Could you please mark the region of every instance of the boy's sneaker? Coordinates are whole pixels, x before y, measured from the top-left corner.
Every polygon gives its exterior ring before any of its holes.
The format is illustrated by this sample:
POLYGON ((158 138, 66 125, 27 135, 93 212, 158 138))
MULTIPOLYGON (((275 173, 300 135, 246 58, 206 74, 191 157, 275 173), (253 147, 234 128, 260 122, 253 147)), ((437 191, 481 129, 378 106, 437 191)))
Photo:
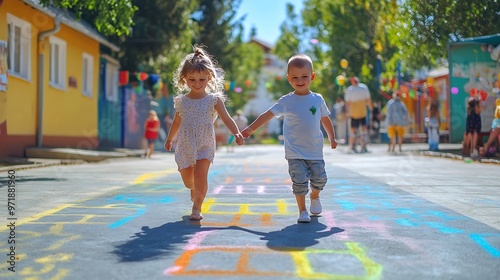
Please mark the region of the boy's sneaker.
POLYGON ((312 220, 311 219, 307 211, 302 211, 300 214, 300 215, 297 221, 300 223, 308 223, 312 220))
POLYGON ((315 215, 319 215, 322 211, 322 205, 319 198, 315 199, 311 199, 311 201, 310 210, 311 214, 315 215))

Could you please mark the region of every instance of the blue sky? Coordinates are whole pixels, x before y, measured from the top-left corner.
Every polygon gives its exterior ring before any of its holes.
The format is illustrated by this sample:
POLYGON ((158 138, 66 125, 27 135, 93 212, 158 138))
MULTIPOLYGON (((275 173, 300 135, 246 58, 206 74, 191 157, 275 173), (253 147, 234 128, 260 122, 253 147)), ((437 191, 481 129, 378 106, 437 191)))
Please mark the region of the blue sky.
POLYGON ((243 0, 238 10, 236 18, 239 18, 244 15, 247 14, 244 24, 244 39, 247 40, 251 29, 254 26, 257 30, 257 38, 266 42, 273 44, 275 44, 280 35, 280 26, 285 19, 286 15, 286 4, 289 3, 294 4, 296 13, 298 13, 302 9, 304 0, 243 0))

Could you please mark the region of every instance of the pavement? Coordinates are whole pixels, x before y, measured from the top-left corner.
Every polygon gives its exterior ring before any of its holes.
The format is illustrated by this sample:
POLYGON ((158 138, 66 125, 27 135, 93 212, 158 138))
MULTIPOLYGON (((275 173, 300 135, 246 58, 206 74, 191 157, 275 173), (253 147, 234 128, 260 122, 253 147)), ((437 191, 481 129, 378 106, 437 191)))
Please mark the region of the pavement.
MULTIPOLYGON (((245 145, 230 152, 224 147, 219 148, 209 174, 209 189, 202 211, 205 219, 197 222, 187 220, 190 212, 189 192, 182 184, 172 153, 158 152, 151 159, 124 157, 78 165, 62 165, 20 170, 15 167, 15 187, 0 186, 0 197, 15 197, 15 206, 10 215, 5 202, 2 217, 4 225, 0 230, 1 250, 10 261, 0 264, 0 279, 162 279, 168 278, 205 280, 222 279, 409 279, 498 279, 500 254, 500 196, 498 180, 499 165, 442 156, 419 156, 426 148, 425 144, 403 145, 403 153, 387 153, 387 145, 370 145, 368 154, 349 154, 346 145, 334 150, 324 148, 328 183, 321 195, 324 211, 308 224, 298 224, 295 198, 290 193, 290 182, 282 145, 245 145), (8 242, 15 239, 16 247, 10 248, 8 242)), ((454 151, 456 147, 443 145, 442 150, 454 151)))
POLYGON ((204 219, 198 223, 186 219, 190 212, 189 193, 184 187, 177 171, 172 153, 158 152, 151 159, 124 157, 78 165, 63 165, 21 170, 15 168, 16 187, 0 187, 0 198, 15 193, 15 208, 10 216, 2 216, 5 225, 0 229, 1 250, 10 259, 9 254, 15 254, 12 263, 4 261, 0 268, 0 278, 13 279, 162 279, 166 277, 181 279, 396 279, 498 279, 500 252, 500 194, 497 190, 499 165, 443 157, 418 155, 427 145, 403 145, 403 153, 386 153, 387 145, 370 145, 367 154, 349 154, 346 146, 324 150, 328 181, 326 188, 322 193, 323 213, 308 224, 298 224, 295 200, 289 189, 290 183, 282 145, 246 145, 229 152, 223 147, 219 148, 209 174, 210 187, 203 209, 204 219), (15 238, 16 246, 11 249, 6 245, 15 238), (15 265, 16 273, 7 270, 15 265))
POLYGON ((88 150, 72 148, 44 148, 33 147, 26 149, 26 158, 8 158, 4 160, 0 160, 0 171, 8 170, 12 167, 14 167, 18 170, 52 166, 57 165, 82 164, 82 163, 99 162, 112 159, 118 159, 138 157, 142 157, 144 154, 144 149, 133 149, 117 148, 110 151, 88 150))

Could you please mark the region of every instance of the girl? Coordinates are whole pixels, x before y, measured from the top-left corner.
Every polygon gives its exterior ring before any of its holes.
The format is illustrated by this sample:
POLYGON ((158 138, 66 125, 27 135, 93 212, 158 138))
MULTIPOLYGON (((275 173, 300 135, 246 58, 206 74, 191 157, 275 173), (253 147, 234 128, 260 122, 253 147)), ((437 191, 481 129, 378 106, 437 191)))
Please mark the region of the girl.
POLYGON ((466 130, 464 135, 464 139, 462 153, 467 156, 476 156, 475 150, 477 146, 478 139, 481 128, 481 117, 480 115, 481 111, 480 100, 476 97, 472 97, 468 100, 467 111, 466 126, 466 130))
POLYGON ((164 146, 169 152, 172 148, 172 142, 176 136, 175 159, 184 185, 191 190, 191 200, 193 201, 192 212, 190 216, 190 220, 201 220, 203 217, 201 213, 202 205, 208 189, 208 169, 214 158, 216 146, 214 127, 214 123, 218 115, 234 136, 238 145, 242 145, 245 141, 234 121, 230 116, 224 104, 225 98, 222 92, 224 81, 222 69, 216 68, 216 64, 205 50, 195 45, 193 53, 187 55, 181 62, 174 75, 174 86, 179 90, 179 95, 174 98, 174 106, 176 113, 166 141, 164 146))
POLYGON ((159 118, 158 120, 157 114, 154 110, 150 110, 147 118, 144 125, 145 137, 149 146, 146 149, 145 157, 147 158, 151 158, 151 156, 154 150, 154 143, 158 137, 158 133, 160 125, 159 118))
POLYGON ((426 125, 428 129, 428 138, 429 150, 432 151, 438 151, 439 139, 440 116, 438 105, 436 101, 431 101, 431 103, 429 104, 427 112, 428 116, 426 119, 426 125))

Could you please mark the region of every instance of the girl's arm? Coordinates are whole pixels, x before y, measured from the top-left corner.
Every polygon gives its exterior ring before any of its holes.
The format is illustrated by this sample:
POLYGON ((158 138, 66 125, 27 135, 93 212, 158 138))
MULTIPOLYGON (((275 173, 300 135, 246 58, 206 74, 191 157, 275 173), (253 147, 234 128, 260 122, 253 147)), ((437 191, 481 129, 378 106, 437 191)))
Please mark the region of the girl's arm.
POLYGON ((172 142, 175 138, 176 137, 179 130, 180 126, 182 122, 182 119, 178 113, 176 113, 174 117, 173 121, 169 130, 169 131, 166 142, 165 142, 164 146, 167 151, 171 151, 172 147, 172 142))
POLYGON ((334 149, 337 147, 337 142, 335 138, 335 133, 334 129, 333 124, 329 116, 325 116, 321 118, 321 123, 326 132, 328 136, 328 138, 331 144, 331 148, 334 149))
POLYGON ((159 131, 160 127, 160 122, 158 118, 157 121, 156 120, 155 125, 153 129, 151 130, 155 131, 159 131))
POLYGON ((274 115, 271 111, 267 110, 267 111, 263 113, 253 122, 242 131, 242 135, 246 138, 247 138, 256 130, 263 125, 271 120, 274 116, 274 115))
POLYGON ((238 145, 242 145, 244 143, 244 139, 239 130, 235 122, 231 117, 227 111, 227 110, 223 102, 219 97, 215 106, 215 109, 223 122, 233 135, 235 136, 236 142, 238 145))

